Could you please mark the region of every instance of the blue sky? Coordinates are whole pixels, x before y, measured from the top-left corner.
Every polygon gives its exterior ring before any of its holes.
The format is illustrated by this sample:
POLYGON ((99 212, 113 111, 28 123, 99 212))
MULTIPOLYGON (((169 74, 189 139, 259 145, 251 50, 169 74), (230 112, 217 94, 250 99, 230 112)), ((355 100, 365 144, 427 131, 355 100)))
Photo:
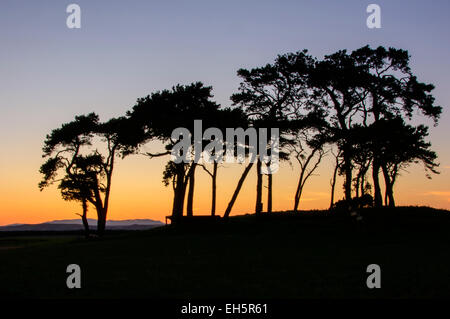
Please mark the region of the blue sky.
MULTIPOLYGON (((70 29, 66 27, 66 8, 70 1, 41 1, 2 0, 0 14, 0 111, 0 134, 9 135, 20 144, 19 138, 42 138, 49 128, 70 119, 76 114, 95 110, 104 118, 122 114, 131 107, 136 99, 158 89, 168 88, 175 84, 200 80, 214 87, 215 98, 223 105, 229 105, 229 97, 237 88, 239 81, 235 71, 241 67, 249 68, 271 62, 277 54, 308 48, 313 55, 320 56, 343 48, 354 49, 367 44, 374 46, 382 45, 408 49, 412 57, 412 66, 420 80, 433 83, 437 86, 435 94, 440 105, 450 101, 448 75, 450 71, 450 45, 448 40, 450 1, 377 1, 382 11, 382 29, 367 29, 365 22, 367 17, 366 8, 370 1, 134 1, 117 1, 83 0, 75 1, 82 9, 82 29, 70 29)), ((450 131, 444 129, 437 134, 439 140, 450 131)), ((443 122, 449 122, 444 114, 443 122)))
POLYGON ((61 111, 69 116, 67 110, 84 111, 93 107, 106 116, 120 113, 131 105, 136 98, 156 89, 168 88, 174 84, 200 80, 214 86, 216 97, 222 104, 228 104, 228 98, 238 85, 236 70, 241 67, 257 66, 272 61, 277 54, 308 48, 312 54, 320 56, 342 48, 352 49, 368 44, 400 47, 410 50, 414 69, 423 80, 441 84, 446 81, 450 64, 447 60, 450 50, 448 38, 450 3, 446 1, 377 1, 382 10, 382 28, 377 30, 367 28, 365 24, 368 1, 130 1, 75 1, 82 9, 82 29, 67 29, 65 22, 67 15, 65 8, 71 1, 8 1, 2 1, 0 13, 0 53, 2 110, 12 108, 20 92, 21 107, 34 114, 36 104, 41 114, 44 109, 59 115, 61 111), (56 103, 63 95, 66 99, 64 105, 56 103))

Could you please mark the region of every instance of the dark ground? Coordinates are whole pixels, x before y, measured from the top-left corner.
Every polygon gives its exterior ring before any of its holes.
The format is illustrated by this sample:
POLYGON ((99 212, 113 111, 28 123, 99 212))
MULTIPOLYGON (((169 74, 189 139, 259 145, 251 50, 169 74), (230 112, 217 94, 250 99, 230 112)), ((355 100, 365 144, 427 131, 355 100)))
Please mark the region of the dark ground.
POLYGON ((276 213, 270 215, 232 217, 228 223, 208 227, 184 228, 164 227, 147 231, 108 233, 104 239, 86 240, 75 234, 0 234, 0 298, 71 298, 76 297, 99 298, 126 298, 130 297, 153 298, 375 298, 450 298, 450 212, 421 207, 403 207, 401 208, 363 211, 363 225, 358 225, 348 217, 336 216, 326 212, 276 213), (81 265, 82 288, 70 290, 66 286, 66 266, 73 263, 81 265), (381 289, 368 289, 366 285, 366 266, 378 263, 381 267, 381 289))

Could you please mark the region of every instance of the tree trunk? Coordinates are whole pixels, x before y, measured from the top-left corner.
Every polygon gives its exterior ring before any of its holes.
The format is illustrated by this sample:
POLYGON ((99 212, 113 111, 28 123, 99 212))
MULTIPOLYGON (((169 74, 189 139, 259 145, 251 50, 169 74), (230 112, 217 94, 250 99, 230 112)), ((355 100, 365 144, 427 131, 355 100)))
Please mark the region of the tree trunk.
POLYGON ((113 150, 110 154, 111 158, 110 162, 109 169, 106 173, 106 180, 107 178, 104 200, 103 205, 98 205, 101 207, 101 211, 100 216, 98 220, 97 232, 100 238, 101 237, 103 236, 105 231, 106 225, 107 214, 109 205, 109 201, 112 179, 112 174, 114 166, 115 151, 113 150))
POLYGON ((228 218, 230 213, 239 193, 245 179, 253 165, 253 162, 250 162, 245 169, 239 180, 235 190, 230 201, 224 214, 224 218, 228 218))
POLYGON ((374 186, 374 206, 378 208, 382 206, 382 200, 381 189, 379 179, 379 174, 380 166, 377 159, 375 158, 374 158, 372 166, 372 175, 374 186))
POLYGON ((389 206, 390 207, 395 207, 395 202, 393 192, 393 184, 390 179, 389 174, 385 165, 382 165, 382 169, 385 181, 386 187, 386 202, 388 199, 388 203, 385 204, 389 206))
POLYGON ((344 187, 345 195, 345 199, 349 202, 352 198, 351 190, 352 188, 352 170, 351 157, 349 153, 349 148, 347 147, 344 152, 344 162, 345 180, 344 187))
POLYGON ((112 175, 114 166, 115 150, 112 150, 110 154, 111 158, 109 167, 109 171, 107 171, 106 176, 107 181, 106 183, 106 187, 103 206, 102 213, 102 225, 103 229, 101 231, 103 235, 106 226, 107 212, 108 212, 109 204, 110 193, 112 182, 112 175))
POLYGON ((365 178, 367 170, 366 168, 361 176, 361 180, 360 189, 361 196, 364 196, 365 194, 365 178))
POLYGON ((186 186, 184 182, 184 163, 176 164, 176 181, 174 191, 174 196, 172 214, 172 222, 175 223, 179 221, 183 215, 183 208, 184 204, 185 190, 186 186))
POLYGON ((306 170, 302 169, 299 179, 297 188, 294 199, 294 211, 295 213, 298 212, 298 207, 302 192, 303 177, 306 170))
POLYGON ((272 179, 273 175, 272 174, 268 174, 268 196, 267 209, 267 213, 272 213, 272 179))
POLYGON ((179 184, 175 189, 174 192, 174 196, 172 214, 172 222, 176 222, 182 217, 183 213, 183 202, 182 197, 183 199, 182 192, 182 188, 179 184))
POLYGON ((302 191, 303 187, 299 184, 299 188, 297 190, 294 201, 294 212, 296 213, 298 212, 298 208, 302 193, 302 191))
POLYGON ((257 172, 257 178, 256 193, 256 197, 255 214, 259 215, 262 211, 262 179, 261 168, 262 164, 259 158, 257 160, 257 164, 256 168, 257 172))
POLYGON ((82 204, 83 212, 82 216, 81 216, 85 232, 85 237, 88 238, 89 236, 89 226, 87 218, 87 213, 88 209, 87 200, 85 199, 83 199, 82 204))
POLYGON ((339 167, 339 158, 340 157, 336 156, 336 161, 334 170, 333 175, 331 186, 331 196, 330 205, 329 209, 332 209, 334 204, 334 200, 335 188, 337 176, 338 171, 339 167))
POLYGON ((97 233, 99 237, 102 237, 104 235, 106 226, 106 212, 105 208, 100 208, 100 213, 98 213, 97 229, 97 233))
POLYGON ((355 197, 357 198, 359 197, 360 181, 360 176, 359 173, 356 177, 354 188, 355 188, 355 197))
POLYGON ((98 189, 96 189, 95 191, 94 189, 95 195, 95 201, 93 201, 93 203, 96 209, 97 215, 97 236, 102 237, 104 233, 106 220, 106 216, 104 213, 104 209, 102 201, 98 189))
POLYGON ((192 163, 192 166, 189 173, 189 185, 187 203, 187 216, 193 216, 193 203, 194 195, 195 179, 195 175, 196 163, 192 163))
POLYGON ((217 172, 218 164, 215 160, 213 164, 212 183, 212 195, 211 214, 213 216, 215 216, 216 210, 216 194, 217 186, 216 188, 217 172))

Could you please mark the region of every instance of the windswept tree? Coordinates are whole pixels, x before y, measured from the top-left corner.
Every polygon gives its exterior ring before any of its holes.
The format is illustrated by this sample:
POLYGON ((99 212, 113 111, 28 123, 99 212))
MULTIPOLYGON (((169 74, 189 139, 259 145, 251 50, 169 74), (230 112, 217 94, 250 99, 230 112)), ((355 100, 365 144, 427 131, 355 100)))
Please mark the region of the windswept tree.
POLYGON ((304 188, 306 183, 318 168, 323 158, 328 152, 326 149, 331 139, 327 132, 322 128, 326 127, 325 117, 320 110, 312 110, 309 104, 311 100, 307 97, 303 97, 307 100, 302 102, 303 107, 297 110, 296 118, 288 121, 288 128, 287 132, 290 138, 289 142, 284 144, 288 152, 288 157, 296 160, 299 165, 300 169, 296 191, 294 195, 294 204, 293 211, 297 212, 304 188))
MULTIPOLYGON (((201 120, 203 127, 213 126, 219 105, 212 100, 212 87, 205 87, 200 81, 189 85, 178 85, 169 90, 158 91, 138 100, 136 104, 128 115, 132 122, 143 130, 147 141, 158 140, 164 144, 165 150, 161 152, 148 152, 144 153, 151 158, 159 156, 167 156, 172 154, 172 150, 179 142, 187 142, 192 149, 188 152, 194 150, 195 144, 194 140, 200 139, 199 143, 202 144, 203 131, 200 127, 199 136, 194 136, 194 121, 201 120), (191 134, 174 136, 173 131, 180 128, 188 130, 191 134)), ((195 172, 198 162, 198 149, 197 148, 193 158, 187 157, 188 161, 175 161, 172 157, 167 164, 163 176, 164 185, 172 185, 174 196, 172 210, 172 221, 176 223, 183 214, 187 188, 189 181, 192 185, 188 195, 190 204, 188 206, 189 214, 192 214, 194 184, 195 178, 195 172)), ((186 154, 178 154, 180 158, 186 154)))
POLYGON ((438 174, 437 169, 439 165, 436 161, 437 157, 436 153, 431 150, 431 144, 424 139, 428 136, 428 128, 423 125, 414 126, 406 124, 403 119, 397 117, 390 119, 383 119, 373 124, 370 128, 373 138, 378 141, 381 146, 379 149, 380 156, 383 160, 382 170, 386 185, 385 198, 386 206, 395 207, 394 190, 394 185, 401 171, 406 169, 410 165, 414 163, 423 163, 427 178, 431 178, 431 174, 438 174))
POLYGON ((248 163, 245 167, 238 181, 231 198, 228 203, 225 211, 223 216, 224 220, 228 218, 236 201, 238 196, 245 181, 250 171, 254 164, 257 159, 252 157, 257 155, 257 151, 253 149, 254 145, 251 145, 246 139, 243 145, 240 146, 244 148, 245 154, 243 162, 245 163, 245 157, 249 157, 248 163))
MULTIPOLYGON (((371 140, 365 129, 374 123, 397 116, 411 119, 416 109, 437 122, 442 109, 434 104, 434 98, 431 94, 432 85, 419 82, 409 68, 409 56, 407 51, 391 48, 387 49, 380 47, 374 50, 367 46, 349 53, 345 49, 326 56, 321 60, 314 59, 303 51, 279 56, 274 64, 251 70, 240 70, 238 74, 243 78, 239 93, 232 96, 233 101, 244 109, 253 122, 274 122, 277 126, 285 120, 295 123, 292 119, 295 113, 298 119, 312 114, 324 116, 319 130, 326 140, 325 144, 334 144, 338 149, 338 153, 335 172, 344 175, 344 193, 347 200, 351 200, 353 186, 357 197, 364 194, 371 185, 365 179, 371 165, 375 196, 375 202, 377 206, 381 205, 381 190, 378 176, 381 169, 388 189, 390 184, 387 172, 387 158, 381 158, 381 143, 371 140)), ((257 207, 260 200, 261 178, 259 175, 257 186, 257 207)), ((298 199, 299 187, 295 195, 298 199)))
POLYGON ((350 200, 352 197, 352 185, 353 159, 354 153, 352 145, 353 141, 352 131, 351 129, 361 108, 361 103, 365 97, 365 92, 361 89, 364 78, 364 71, 347 52, 343 50, 327 56, 323 60, 316 62, 315 67, 311 69, 309 84, 314 91, 314 108, 316 111, 320 110, 322 114, 327 114, 327 125, 322 129, 330 134, 331 139, 338 147, 342 154, 343 162, 341 168, 345 177, 344 188, 345 199, 350 200))
MULTIPOLYGON (((362 117, 362 122, 365 126, 397 116, 411 119, 416 110, 420 111, 424 116, 431 118, 437 123, 442 110, 440 106, 436 106, 431 91, 435 89, 433 85, 419 82, 409 66, 409 56, 408 51, 400 49, 379 47, 375 49, 366 46, 352 52, 351 56, 359 67, 363 68, 362 78, 364 79, 362 87, 366 97, 361 104, 363 112, 362 117)), ((382 200, 379 176, 380 169, 386 171, 387 161, 381 157, 381 149, 384 145, 383 141, 379 143, 372 143, 372 171, 374 187, 374 200, 377 207, 382 206, 382 200)), ((384 173, 385 183, 389 187, 389 181, 384 173)))
MULTIPOLYGON (((210 124, 220 132, 219 136, 212 135, 211 138, 206 137, 203 141, 205 151, 210 152, 208 161, 203 161, 200 165, 211 178, 211 216, 216 216, 217 189, 217 180, 219 165, 223 160, 226 155, 227 143, 226 139, 227 135, 227 128, 246 128, 248 125, 247 118, 240 108, 235 108, 233 109, 229 108, 218 109, 210 119, 210 124), (208 149, 208 145, 215 146, 215 144, 219 145, 220 147, 208 149)), ((237 148, 233 146, 234 157, 237 157, 237 148)))
POLYGON ((342 165, 342 153, 343 152, 338 149, 335 153, 332 149, 330 151, 333 156, 334 160, 334 167, 331 180, 330 179, 331 193, 330 204, 329 208, 330 210, 333 208, 335 200, 335 191, 337 180, 338 174, 341 169, 342 165))
MULTIPOLYGON (((89 236, 89 226, 87 216, 89 202, 95 197, 95 190, 98 178, 98 177, 103 175, 102 159, 97 155, 87 155, 89 156, 78 155, 74 160, 73 166, 70 174, 66 174, 59 183, 58 187, 64 200, 71 201, 77 201, 81 203, 82 207, 82 214, 77 214, 81 217, 85 231, 86 238, 89 236)), ((100 192, 104 195, 105 189, 101 187, 100 192)))
POLYGON ((324 144, 314 134, 312 130, 306 128, 298 131, 293 144, 288 148, 291 150, 290 155, 293 156, 299 165, 300 171, 296 191, 294 197, 294 206, 293 211, 298 213, 298 209, 305 185, 309 178, 314 174, 326 153, 324 149, 324 144))
POLYGON ((59 128, 53 130, 47 137, 44 143, 43 154, 46 161, 40 168, 43 178, 39 185, 41 190, 58 181, 63 196, 67 199, 73 198, 82 202, 87 201, 95 207, 97 214, 97 231, 100 237, 104 234, 109 204, 114 166, 116 157, 123 157, 132 153, 138 142, 137 140, 141 135, 131 123, 124 117, 112 119, 104 123, 100 123, 98 115, 91 113, 87 115, 76 116, 74 121, 64 124, 59 128))
MULTIPOLYGON (((305 100, 306 94, 305 79, 306 70, 313 64, 313 60, 307 53, 307 51, 303 51, 296 54, 279 55, 273 64, 268 64, 262 67, 256 68, 250 70, 242 69, 238 70, 238 75, 242 80, 239 88, 239 92, 230 96, 233 103, 243 109, 254 127, 280 128, 280 158, 288 158, 287 153, 283 152, 283 146, 289 142, 289 139, 283 139, 283 136, 289 126, 288 121, 296 117, 305 100)), ((255 213, 260 213, 262 209, 262 182, 261 161, 259 156, 257 162, 257 179, 256 202, 255 213)), ((267 211, 272 212, 272 174, 268 174, 268 203, 267 211)), ((269 167, 272 163, 268 162, 264 163, 269 167)), ((268 151, 270 154, 270 145, 268 151)), ((262 150, 258 150, 260 154, 262 150)))
POLYGON ((354 180, 355 197, 359 197, 364 195, 371 190, 371 185, 366 179, 367 175, 372 163, 373 159, 373 148, 371 142, 373 138, 373 132, 365 126, 358 124, 356 124, 352 129, 353 142, 352 146, 354 153, 353 158, 353 162, 355 167, 356 173, 354 180))

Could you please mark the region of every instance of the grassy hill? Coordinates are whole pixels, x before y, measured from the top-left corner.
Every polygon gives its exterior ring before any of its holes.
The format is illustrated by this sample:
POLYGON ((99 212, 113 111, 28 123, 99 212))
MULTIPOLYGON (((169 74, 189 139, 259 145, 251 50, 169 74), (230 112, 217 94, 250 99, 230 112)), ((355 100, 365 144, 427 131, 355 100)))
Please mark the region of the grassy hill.
POLYGON ((104 239, 86 240, 75 234, 12 236, 0 237, 0 297, 71 298, 75 297, 114 298, 140 297, 149 298, 327 298, 361 297, 365 298, 450 297, 450 212, 422 207, 403 207, 395 209, 365 210, 362 225, 345 216, 337 216, 326 212, 276 213, 258 218, 250 215, 233 217, 226 223, 209 227, 163 227, 146 231, 108 233, 104 239), (82 273, 82 289, 66 289, 66 266, 73 263, 80 265, 82 273), (366 267, 370 264, 380 264, 382 273, 381 278, 382 289, 369 290, 366 286, 366 267))

